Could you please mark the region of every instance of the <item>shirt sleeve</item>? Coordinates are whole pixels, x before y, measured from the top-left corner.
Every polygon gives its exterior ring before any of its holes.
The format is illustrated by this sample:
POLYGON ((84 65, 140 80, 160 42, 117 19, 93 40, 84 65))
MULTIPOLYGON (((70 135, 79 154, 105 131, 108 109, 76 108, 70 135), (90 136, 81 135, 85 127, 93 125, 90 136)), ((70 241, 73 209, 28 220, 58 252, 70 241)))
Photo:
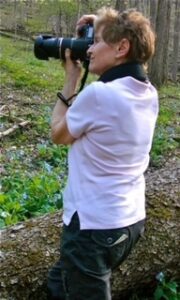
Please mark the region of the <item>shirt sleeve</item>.
POLYGON ((93 129, 95 125, 95 121, 97 117, 98 105, 96 97, 94 83, 93 83, 88 86, 84 88, 84 90, 80 92, 76 99, 68 110, 66 114, 66 116, 67 126, 70 133, 74 138, 78 138, 83 134, 93 129))

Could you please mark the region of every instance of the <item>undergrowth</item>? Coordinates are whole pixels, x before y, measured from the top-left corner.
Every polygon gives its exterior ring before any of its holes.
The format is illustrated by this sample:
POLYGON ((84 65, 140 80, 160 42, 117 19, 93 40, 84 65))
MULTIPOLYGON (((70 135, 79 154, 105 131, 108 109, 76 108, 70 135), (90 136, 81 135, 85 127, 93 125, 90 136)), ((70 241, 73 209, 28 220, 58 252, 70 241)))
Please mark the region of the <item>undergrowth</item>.
POLYGON ((51 60, 51 62, 36 59, 33 53, 33 46, 32 42, 26 42, 3 37, 1 37, 1 53, 2 53, 0 61, 1 67, 1 81, 3 85, 13 86, 14 88, 25 89, 30 89, 35 92, 41 89, 49 91, 53 91, 58 89, 63 83, 64 77, 64 73, 60 61, 58 64, 56 60, 51 60))
MULTIPOLYGON (((67 147, 53 145, 49 137, 49 125, 52 107, 55 102, 55 97, 56 91, 62 87, 64 79, 64 73, 60 63, 56 60, 46 61, 41 61, 35 58, 33 52, 33 46, 32 42, 27 42, 1 37, 1 87, 2 85, 1 98, 3 109, 1 112, 1 125, 0 130, 3 131, 24 120, 30 121, 29 127, 23 129, 19 129, 12 134, 3 138, 2 140, 0 172, 2 173, 0 187, 0 227, 2 228, 35 216, 54 211, 62 207, 62 192, 66 183, 67 173, 67 147)), ((178 147, 178 117, 179 103, 176 99, 180 98, 180 89, 175 84, 170 84, 160 90, 160 113, 157 124, 151 154, 151 160, 150 165, 154 167, 161 167, 163 159, 178 147)), ((88 81, 92 81, 93 77, 89 76, 88 81)))

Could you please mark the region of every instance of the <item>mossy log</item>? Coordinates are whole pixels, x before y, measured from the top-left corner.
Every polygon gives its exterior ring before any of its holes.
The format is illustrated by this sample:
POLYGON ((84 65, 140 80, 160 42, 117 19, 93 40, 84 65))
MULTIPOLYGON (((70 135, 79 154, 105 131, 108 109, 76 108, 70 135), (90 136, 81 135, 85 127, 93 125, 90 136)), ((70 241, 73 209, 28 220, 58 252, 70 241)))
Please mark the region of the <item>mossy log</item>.
MULTIPOLYGON (((180 231, 179 222, 180 218, 179 187, 179 181, 180 175, 177 158, 172 158, 165 163, 164 167, 158 170, 153 170, 149 169, 146 175, 147 187, 146 193, 147 197, 147 219, 145 235, 138 244, 129 257, 112 276, 112 292, 115 299, 121 299, 122 295, 128 295, 130 290, 137 290, 151 285, 155 280, 156 274, 161 271, 177 281, 180 279, 180 268, 179 235, 180 231)), ((46 299, 46 279, 48 270, 58 258, 59 254, 59 237, 61 233, 62 223, 61 217, 63 212, 52 214, 48 214, 44 216, 21 223, 1 231, 1 249, 0 256, 1 262, 0 279, 1 283, 0 300, 42 300, 46 299)))

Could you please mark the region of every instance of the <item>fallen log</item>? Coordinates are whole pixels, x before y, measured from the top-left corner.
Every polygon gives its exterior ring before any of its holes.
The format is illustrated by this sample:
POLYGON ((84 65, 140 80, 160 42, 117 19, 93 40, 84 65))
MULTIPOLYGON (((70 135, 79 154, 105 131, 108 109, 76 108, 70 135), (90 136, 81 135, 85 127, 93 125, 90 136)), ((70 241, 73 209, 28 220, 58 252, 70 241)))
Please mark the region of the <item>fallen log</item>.
MULTIPOLYGON (((147 219, 145 235, 138 244, 127 260, 122 266, 115 271, 112 277, 112 287, 113 299, 124 299, 123 296, 127 296, 131 290, 143 289, 141 288, 154 285, 156 273, 163 272, 178 282, 180 279, 180 267, 179 240, 180 227, 179 223, 180 217, 179 189, 180 169, 178 166, 178 157, 169 159, 165 164, 164 167, 158 170, 148 170, 146 175, 147 187, 147 219)), ((61 232, 62 222, 61 220, 62 212, 60 211, 54 214, 48 214, 44 216, 21 223, 1 231, 1 251, 0 256, 1 262, 0 279, 1 283, 0 300, 42 300, 46 299, 46 279, 48 270, 59 257, 59 236, 61 232)))
POLYGON ((30 124, 30 121, 23 121, 18 124, 13 125, 12 127, 2 132, 0 132, 0 139, 4 137, 9 135, 15 131, 15 130, 24 128, 25 127, 30 124))

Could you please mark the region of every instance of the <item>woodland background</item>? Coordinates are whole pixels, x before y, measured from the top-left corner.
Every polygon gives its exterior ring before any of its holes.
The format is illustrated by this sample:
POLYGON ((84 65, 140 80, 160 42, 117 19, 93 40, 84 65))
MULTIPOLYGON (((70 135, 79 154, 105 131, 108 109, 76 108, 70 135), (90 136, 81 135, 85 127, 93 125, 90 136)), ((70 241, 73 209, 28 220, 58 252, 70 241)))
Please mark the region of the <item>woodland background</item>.
POLYGON ((135 8, 141 11, 150 18, 157 35, 157 42, 156 53, 150 65, 149 71, 151 79, 159 86, 164 83, 170 78, 175 82, 178 78, 178 72, 180 72, 180 53, 179 49, 180 31, 180 0, 109 0, 68 0, 64 1, 54 0, 0 0, 1 10, 1 30, 7 30, 16 34, 21 34, 30 38, 39 33, 50 33, 58 36, 62 36, 66 37, 76 35, 74 30, 76 22, 81 15, 89 13, 95 13, 98 8, 104 5, 109 5, 119 10, 123 10, 129 8, 135 8))
MULTIPOLYGON (((146 173, 147 222, 145 236, 125 264, 120 267, 113 275, 112 282, 113 299, 130 300, 179 300, 180 266, 179 244, 180 218, 179 188, 180 184, 180 168, 179 164, 180 150, 180 18, 180 0, 124 0, 120 1, 82 0, 0 0, 0 43, 1 49, 0 64, 1 68, 0 73, 1 84, 0 95, 0 226, 1 243, 0 262, 0 299, 7 300, 46 300, 46 279, 48 270, 59 256, 59 232, 61 235, 62 192, 66 183, 67 173, 67 155, 68 147, 53 145, 50 138, 49 132, 51 112, 54 105, 57 91, 62 88, 64 80, 64 70, 58 60, 43 61, 36 59, 33 52, 34 40, 38 34, 45 33, 52 34, 56 36, 71 37, 75 35, 75 25, 78 18, 85 13, 94 13, 103 5, 110 5, 120 10, 134 7, 141 11, 150 18, 157 34, 156 53, 149 66, 149 76, 151 80, 158 88, 160 103, 160 112, 155 132, 149 167, 146 173)), ((87 84, 96 78, 89 74, 87 84)))

